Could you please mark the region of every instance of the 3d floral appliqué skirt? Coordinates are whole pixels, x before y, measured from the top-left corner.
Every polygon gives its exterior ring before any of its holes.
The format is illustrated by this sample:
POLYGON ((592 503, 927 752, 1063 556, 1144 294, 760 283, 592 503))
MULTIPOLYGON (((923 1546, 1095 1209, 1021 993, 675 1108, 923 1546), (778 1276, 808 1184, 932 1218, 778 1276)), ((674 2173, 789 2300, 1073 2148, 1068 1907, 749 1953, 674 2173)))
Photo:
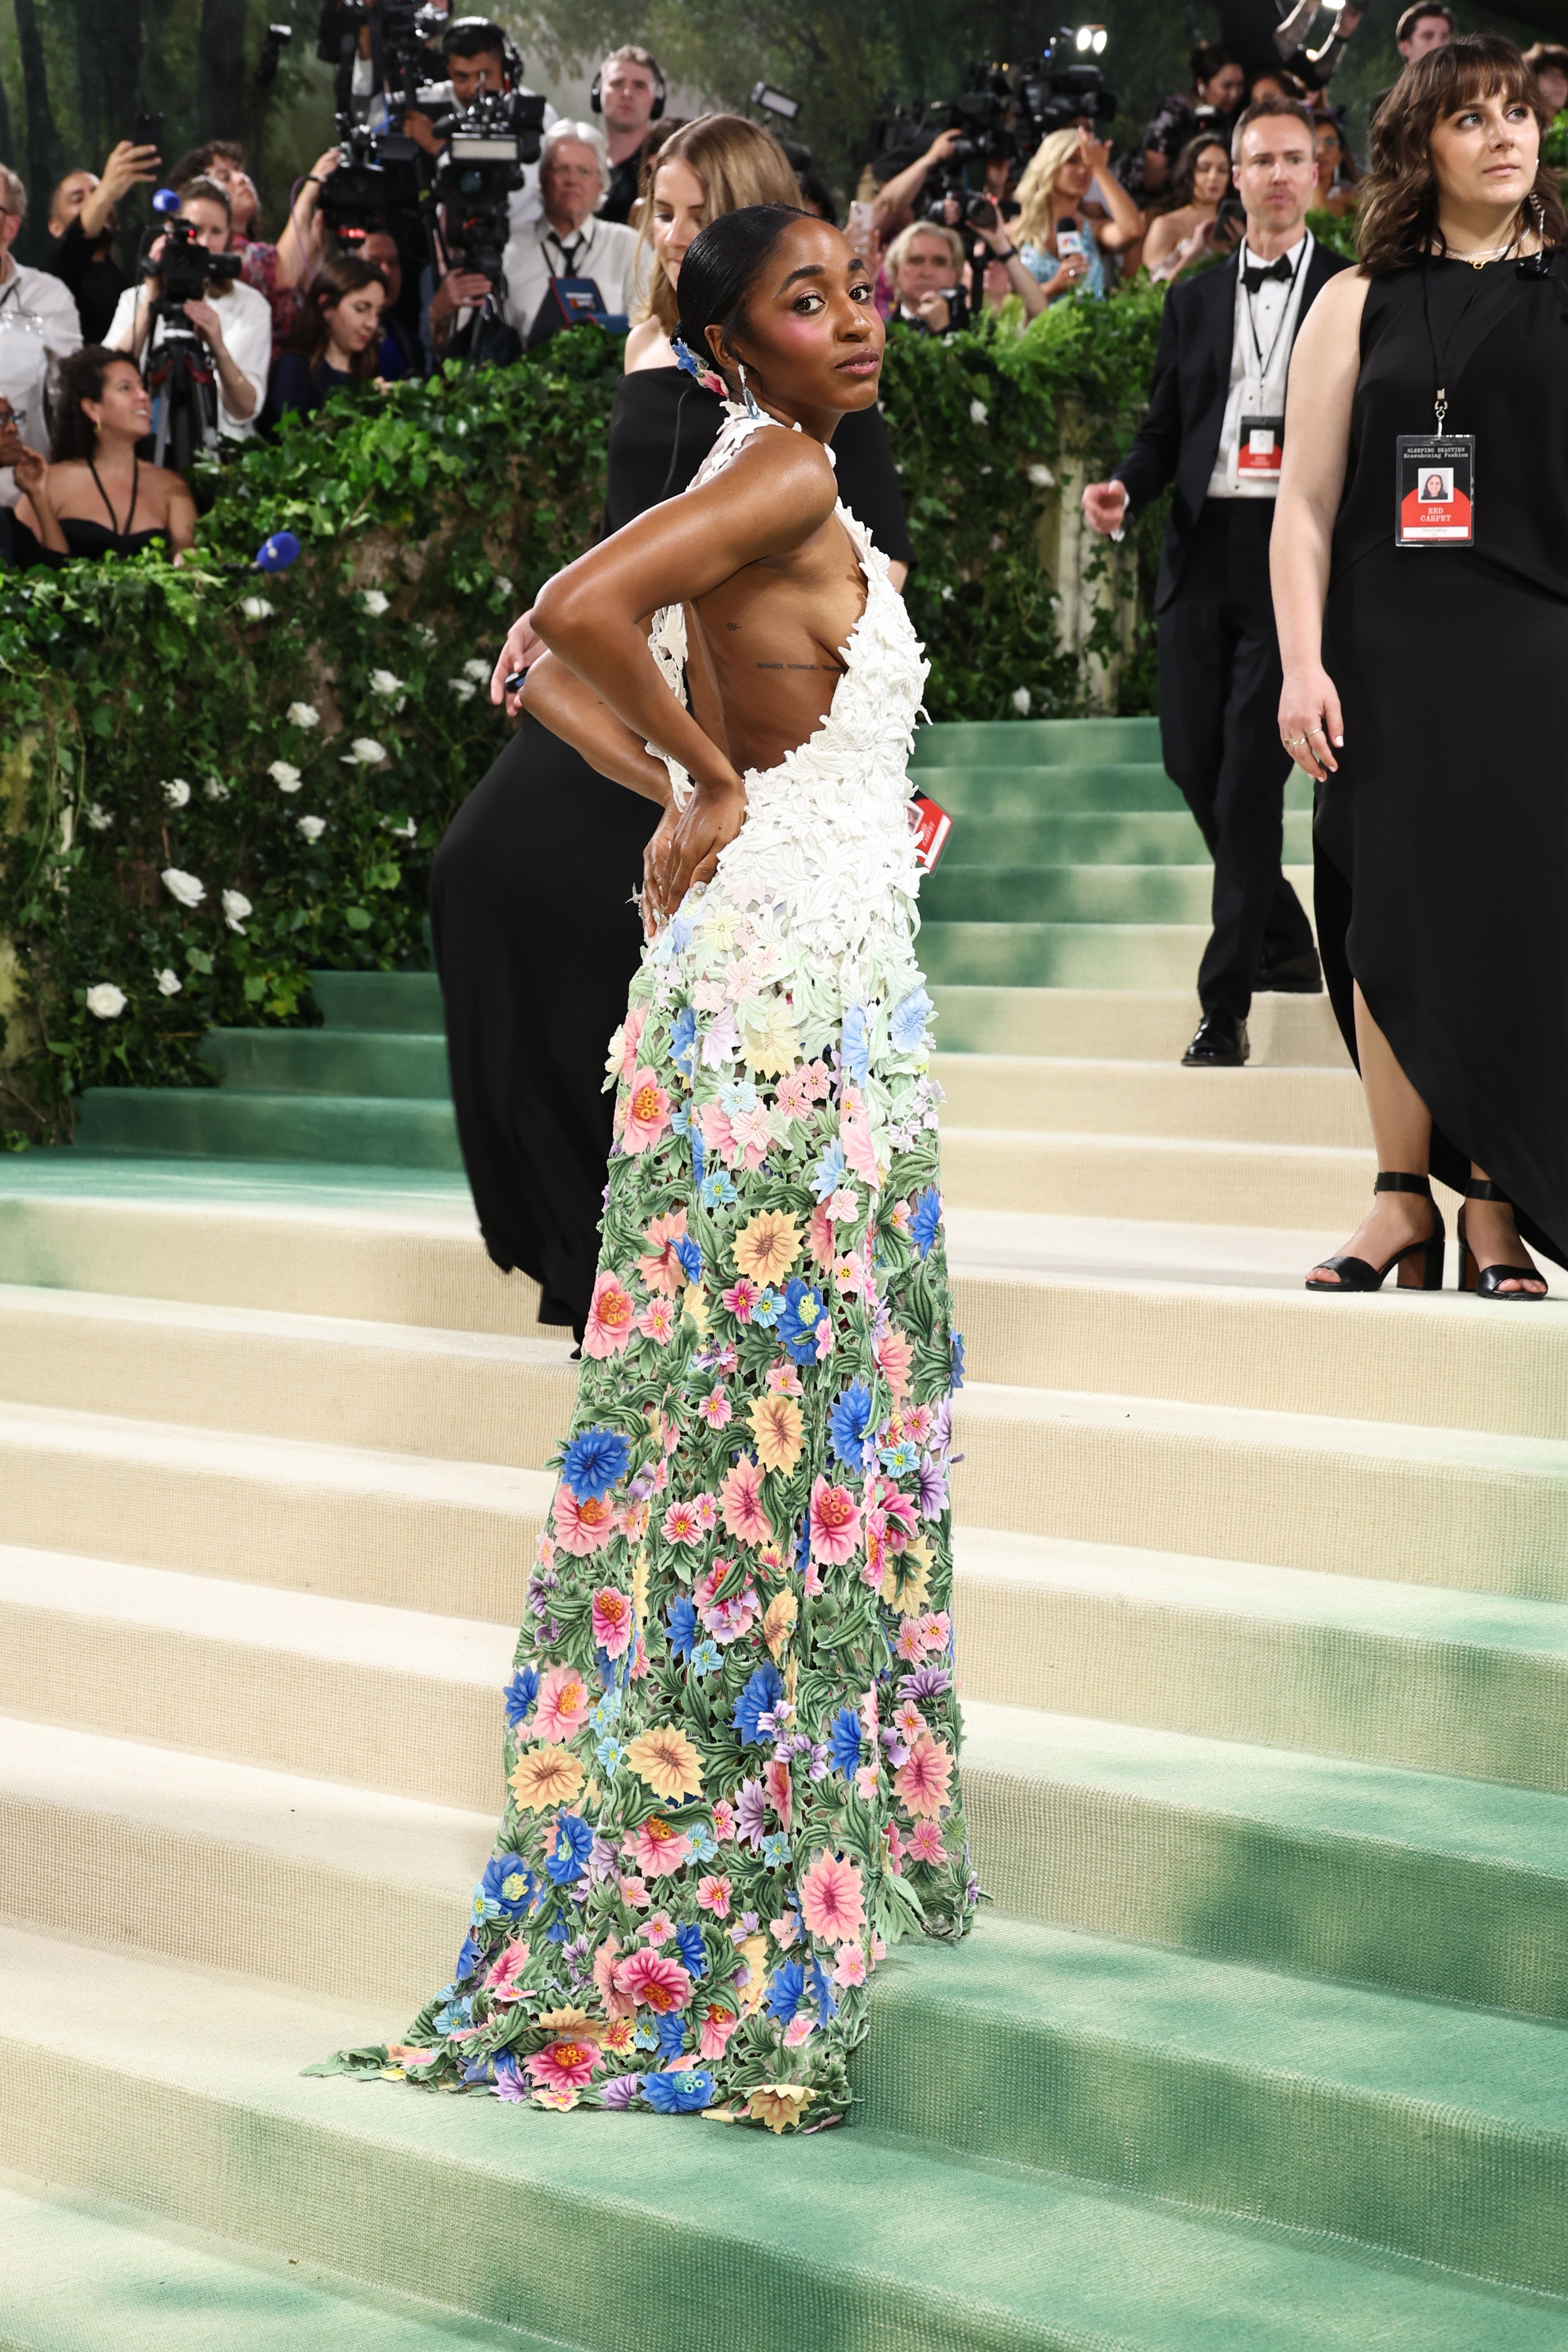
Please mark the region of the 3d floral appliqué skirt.
POLYGON ((842 2119, 851 2099, 845 2058, 866 2029, 869 1982, 890 1941, 911 1931, 956 1939, 969 1927, 976 1898, 958 1793, 947 1475, 953 1390, 960 1378, 943 1233, 927 996, 914 953, 912 905, 841 956, 805 950, 782 899, 737 906, 713 886, 695 893, 647 951, 610 1056, 617 1136, 575 1415, 532 1574, 506 1711, 508 1801, 453 1979, 391 2048, 341 2053, 332 2066, 552 2107, 632 2107, 810 2129, 842 2119))

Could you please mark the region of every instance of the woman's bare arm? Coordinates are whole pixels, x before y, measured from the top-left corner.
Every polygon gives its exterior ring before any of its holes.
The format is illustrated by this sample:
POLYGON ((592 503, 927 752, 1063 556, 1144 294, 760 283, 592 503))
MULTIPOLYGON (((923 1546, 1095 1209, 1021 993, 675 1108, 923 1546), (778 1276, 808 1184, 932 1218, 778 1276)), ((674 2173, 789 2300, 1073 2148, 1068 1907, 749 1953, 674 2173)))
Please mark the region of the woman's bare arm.
POLYGON ((1295 761, 1317 782, 1336 767, 1333 748, 1343 743, 1343 717, 1336 690, 1322 664, 1322 622, 1329 579, 1332 537, 1346 470, 1353 399, 1360 366, 1360 324, 1368 282, 1358 270, 1336 276, 1318 296, 1298 335, 1290 372, 1283 461, 1270 541, 1270 565, 1274 608, 1284 677, 1279 724, 1295 761))
POLYGON ((555 655, 545 653, 530 666, 519 700, 521 709, 559 737, 570 742, 597 772, 664 806, 671 798, 669 770, 580 678, 574 676, 555 655))

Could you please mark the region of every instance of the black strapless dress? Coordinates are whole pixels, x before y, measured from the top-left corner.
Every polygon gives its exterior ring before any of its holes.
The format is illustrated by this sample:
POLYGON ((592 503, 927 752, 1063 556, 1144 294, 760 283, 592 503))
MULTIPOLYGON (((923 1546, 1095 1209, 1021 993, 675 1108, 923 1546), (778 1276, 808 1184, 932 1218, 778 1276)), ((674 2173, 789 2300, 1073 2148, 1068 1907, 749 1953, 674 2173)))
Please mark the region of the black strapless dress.
POLYGON ((1568 1264, 1568 771, 1563 712, 1568 665, 1568 255, 1555 255, 1544 274, 1436 261, 1374 279, 1364 309, 1345 488, 1334 532, 1323 658, 1343 698, 1345 739, 1338 771, 1319 792, 1315 825, 1317 918, 1326 977, 1341 1028, 1354 1055, 1353 974, 1401 1065, 1434 1115, 1433 1173, 1457 1185, 1474 1159, 1515 1202, 1523 1238, 1560 1265, 1568 1264), (1434 360, 1423 304, 1423 278, 1449 401, 1447 432, 1475 435, 1475 544, 1469 549, 1395 547, 1396 436, 1433 431, 1434 360))
MULTIPOLYGON (((448 827, 433 868, 430 902, 458 1135, 486 1246, 502 1270, 521 1269, 541 1285, 540 1320, 571 1326, 580 1339, 594 1280, 614 1105, 603 1084, 606 1046, 623 1013, 643 943, 632 892, 641 887, 643 851, 661 814, 656 804, 599 775, 568 743, 527 719, 448 827)), ((652 369, 622 379, 609 427, 606 531, 613 531, 690 483, 723 422, 723 404, 676 369, 652 369)), ((913 560, 901 497, 880 413, 874 408, 845 416, 833 439, 841 497, 891 560, 913 560)))

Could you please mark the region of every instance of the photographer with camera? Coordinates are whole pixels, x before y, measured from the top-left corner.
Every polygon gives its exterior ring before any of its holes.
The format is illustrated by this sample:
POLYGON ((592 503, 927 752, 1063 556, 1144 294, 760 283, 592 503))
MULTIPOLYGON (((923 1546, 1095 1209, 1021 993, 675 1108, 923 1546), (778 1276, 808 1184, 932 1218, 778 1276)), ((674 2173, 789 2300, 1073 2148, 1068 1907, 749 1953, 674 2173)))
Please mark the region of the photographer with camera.
POLYGON ((523 82, 521 57, 503 28, 480 16, 452 16, 441 37, 441 54, 448 79, 421 93, 435 111, 410 105, 402 110, 401 131, 429 156, 441 160, 453 126, 452 113, 465 114, 482 101, 506 100, 506 105, 494 110, 508 131, 532 135, 532 154, 520 156, 520 175, 508 198, 508 227, 515 231, 539 215, 538 139, 558 119, 554 106, 523 82))
MULTIPOLYGON (((0 388, 20 429, 38 438, 46 423, 46 390, 59 362, 80 347, 82 338, 76 304, 60 280, 49 273, 17 263, 11 249, 26 216, 26 194, 18 174, 0 163, 0 388)), ((10 469, 0 469, 0 506, 14 508, 19 496, 10 469)))
POLYGON ((325 241, 320 213, 322 188, 338 163, 339 149, 332 147, 319 154, 294 193, 290 214, 276 245, 247 234, 256 223, 256 190, 246 168, 244 148, 236 142, 213 139, 190 151, 175 163, 167 184, 179 194, 198 179, 213 180, 229 198, 231 231, 229 250, 240 256, 242 280, 263 296, 271 310, 274 352, 285 345, 296 324, 302 289, 319 261, 325 241))
POLYGON ((590 92, 591 111, 601 117, 610 167, 608 189, 599 215, 607 223, 627 225, 640 191, 642 172, 652 128, 664 114, 667 92, 665 78, 654 57, 645 48, 629 43, 606 56, 590 92))
POLYGON ((151 402, 136 367, 124 354, 89 345, 68 357, 60 368, 57 419, 48 463, 28 450, 14 460, 21 497, 15 519, 47 557, 101 560, 105 555, 131 556, 160 541, 178 558, 194 539, 195 509, 189 489, 176 471, 143 462, 136 453, 151 425, 151 402))
POLYGON ((1247 73, 1239 60, 1228 51, 1211 43, 1200 43, 1190 52, 1191 90, 1168 96, 1146 126, 1136 166, 1119 173, 1134 201, 1167 191, 1178 158, 1200 132, 1216 135, 1227 145, 1246 99, 1247 73), (1135 167, 1138 184, 1133 184, 1135 167))
MULTIPOLYGON (((182 349, 192 329, 211 362, 216 391, 214 425, 220 435, 237 441, 252 438, 266 394, 272 341, 272 313, 263 295, 239 280, 240 258, 230 252, 230 204, 226 191, 214 179, 198 178, 185 186, 172 226, 147 247, 141 283, 120 297, 108 339, 110 347, 146 363, 145 371, 156 388, 159 352, 167 345, 182 349)), ((199 352, 192 374, 201 382, 204 365, 199 352)))
POLYGON ((541 217, 513 235, 505 250, 506 317, 530 350, 568 322, 551 288, 555 279, 590 279, 597 286, 606 313, 626 316, 632 294, 638 236, 627 225, 605 220, 600 211, 612 176, 604 137, 591 123, 558 120, 545 135, 540 161, 541 217))
POLYGON ((1051 301, 1081 286, 1092 296, 1103 299, 1108 289, 1104 255, 1122 253, 1139 244, 1145 230, 1144 217, 1109 169, 1110 142, 1094 140, 1086 123, 1051 132, 1041 141, 1019 183, 1019 213, 1015 225, 1023 263, 1051 301), (1104 210, 1091 213, 1086 205, 1092 190, 1097 191, 1104 210))
POLYGON ((114 257, 113 241, 118 226, 116 205, 135 185, 156 179, 159 159, 155 146, 121 142, 111 150, 101 176, 82 169, 66 174, 53 192, 47 226, 50 246, 45 268, 66 286, 75 300, 86 342, 98 344, 105 339, 119 300, 129 282, 114 257))
POLYGON ((964 330, 969 323, 969 297, 965 285, 966 259, 963 241, 956 229, 937 221, 915 222, 899 232, 888 248, 882 265, 894 300, 887 323, 936 338, 964 330))

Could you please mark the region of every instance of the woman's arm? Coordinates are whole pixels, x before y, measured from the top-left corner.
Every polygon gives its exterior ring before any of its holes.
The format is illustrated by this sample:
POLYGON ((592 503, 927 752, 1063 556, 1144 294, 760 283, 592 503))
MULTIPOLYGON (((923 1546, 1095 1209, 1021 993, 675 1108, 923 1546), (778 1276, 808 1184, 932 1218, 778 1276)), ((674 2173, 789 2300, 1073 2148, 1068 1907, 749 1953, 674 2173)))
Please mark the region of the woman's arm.
POLYGON ((1353 399, 1360 367, 1360 324, 1368 282, 1358 270, 1333 278, 1314 301, 1298 337, 1290 370, 1284 454, 1270 542, 1272 593, 1284 677, 1280 710, 1280 731, 1298 766, 1318 782, 1336 768, 1333 749, 1343 744, 1343 718, 1337 692, 1322 662, 1322 620, 1329 580, 1332 538, 1346 469, 1353 399))
POLYGON ((939 133, 923 156, 883 184, 873 201, 872 222, 873 233, 880 235, 905 205, 913 206, 930 172, 947 161, 953 144, 960 133, 952 130, 939 133))
POLYGON ((310 275, 319 241, 317 230, 321 183, 338 166, 339 152, 336 146, 321 153, 302 183, 277 247, 276 282, 280 289, 297 286, 310 275))
POLYGON ((574 746, 597 772, 660 804, 668 805, 672 797, 669 772, 664 761, 647 751, 645 744, 582 679, 573 675, 557 656, 547 652, 532 662, 517 701, 520 709, 574 746))
POLYGON ((172 552, 176 562, 193 545, 197 515, 193 495, 183 478, 169 469, 162 469, 167 487, 167 523, 172 552))
POLYGON ((1180 242, 1186 232, 1182 211, 1155 215, 1148 230, 1143 255, 1144 265, 1153 274, 1157 266, 1180 242))
POLYGON ((69 552, 52 499, 47 462, 37 453, 25 447, 14 468, 16 484, 22 493, 15 511, 45 549, 58 555, 69 552))
POLYGON ((1137 241, 1145 232, 1144 215, 1109 169, 1110 142, 1096 142, 1086 139, 1083 143, 1083 160, 1092 165, 1093 182, 1110 217, 1103 226, 1090 223, 1098 243, 1105 251, 1122 251, 1137 241))

